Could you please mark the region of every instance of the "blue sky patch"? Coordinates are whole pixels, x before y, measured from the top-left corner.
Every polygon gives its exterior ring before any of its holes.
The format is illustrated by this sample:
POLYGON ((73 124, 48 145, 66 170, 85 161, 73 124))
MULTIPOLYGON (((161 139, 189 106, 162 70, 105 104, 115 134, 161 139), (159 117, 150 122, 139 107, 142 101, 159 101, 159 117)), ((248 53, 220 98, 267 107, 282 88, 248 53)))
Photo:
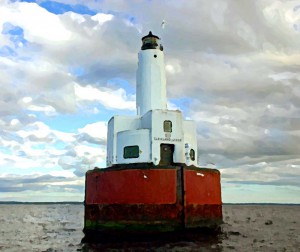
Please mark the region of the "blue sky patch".
POLYGON ((4 154, 8 154, 8 155, 12 154, 12 151, 9 149, 5 147, 1 146, 0 147, 0 152, 2 152, 4 154))
POLYGON ((59 3, 51 1, 45 1, 40 4, 40 6, 55 14, 62 14, 66 12, 70 11, 80 14, 96 15, 94 14, 98 13, 94 11, 83 5, 69 5, 61 3, 59 3))
MULTIPOLYGON (((59 116, 57 116, 52 118, 46 117, 44 119, 44 123, 50 127, 51 129, 66 132, 73 133, 77 132, 77 129, 83 127, 87 124, 95 123, 100 121, 100 120, 99 116, 95 116, 95 115, 80 113, 82 114, 57 115, 59 116)), ((108 119, 103 119, 106 120, 108 119)))
POLYGON ((8 22, 7 22, 3 24, 3 27, 2 34, 19 35, 23 35, 23 29, 21 27, 17 26, 14 25, 8 22))
POLYGON ((60 140, 58 141, 54 144, 54 145, 56 149, 60 150, 64 150, 67 145, 66 143, 60 140))
POLYGON ((44 150, 45 148, 45 144, 35 144, 34 146, 33 144, 31 148, 37 150, 44 150))
POLYGON ((25 0, 20 1, 23 2, 36 3, 39 5, 44 8, 48 11, 55 14, 62 14, 69 11, 80 14, 95 15, 97 12, 90 9, 86 6, 79 4, 75 5, 71 5, 57 2, 53 1, 41 1, 25 0))
MULTIPOLYGON (((17 26, 14 25, 8 22, 7 22, 3 24, 2 34, 4 34, 9 37, 10 41, 14 43, 15 48, 17 48, 27 43, 27 42, 24 38, 24 31, 21 27, 17 26)), ((13 53, 13 52, 9 50, 10 55, 14 54, 13 53)), ((6 48, 5 50, 7 50, 6 48)), ((7 54, 7 51, 6 52, 7 54)))
POLYGON ((69 66, 69 72, 74 76, 79 77, 84 76, 84 75, 86 72, 84 68, 85 67, 75 67, 71 66, 70 68, 69 66))
POLYGON ((189 110, 192 100, 193 99, 186 97, 182 97, 184 98, 174 99, 169 99, 169 101, 179 107, 181 111, 182 111, 184 116, 188 116, 187 113, 189 110))
POLYGON ((0 56, 3 57, 16 56, 16 53, 15 52, 11 47, 7 46, 2 46, 4 47, 0 47, 0 56))
POLYGON ((136 90, 136 89, 135 85, 130 84, 129 82, 124 79, 120 78, 113 78, 107 81, 107 85, 108 87, 117 88, 122 88, 127 91, 125 92, 128 94, 135 94, 136 90))

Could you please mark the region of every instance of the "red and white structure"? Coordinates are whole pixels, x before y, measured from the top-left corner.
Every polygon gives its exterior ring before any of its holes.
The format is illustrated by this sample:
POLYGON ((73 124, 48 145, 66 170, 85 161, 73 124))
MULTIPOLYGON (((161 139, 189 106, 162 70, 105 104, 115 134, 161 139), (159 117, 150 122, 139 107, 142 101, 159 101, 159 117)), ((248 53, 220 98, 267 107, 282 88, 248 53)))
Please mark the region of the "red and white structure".
POLYGON ((222 222, 222 206, 221 197, 220 174, 218 170, 197 167, 197 147, 196 126, 193 121, 184 120, 181 111, 167 110, 166 85, 166 80, 163 48, 158 37, 150 32, 147 36, 142 38, 142 46, 139 55, 137 75, 136 98, 137 116, 113 116, 108 122, 107 153, 107 167, 103 169, 96 168, 86 173, 85 210, 85 221, 84 230, 85 234, 106 233, 143 233, 166 232, 205 227, 214 227, 222 222))

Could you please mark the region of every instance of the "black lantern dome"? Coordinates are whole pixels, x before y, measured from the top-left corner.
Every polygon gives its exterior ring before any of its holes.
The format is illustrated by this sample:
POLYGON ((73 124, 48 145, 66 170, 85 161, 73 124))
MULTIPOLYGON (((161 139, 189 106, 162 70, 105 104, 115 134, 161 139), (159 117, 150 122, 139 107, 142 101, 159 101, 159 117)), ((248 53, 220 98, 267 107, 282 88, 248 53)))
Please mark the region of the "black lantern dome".
POLYGON ((142 45, 141 50, 154 49, 161 49, 159 50, 163 51, 163 47, 160 43, 160 38, 157 36, 152 34, 151 30, 149 33, 149 34, 143 37, 142 38, 142 45))

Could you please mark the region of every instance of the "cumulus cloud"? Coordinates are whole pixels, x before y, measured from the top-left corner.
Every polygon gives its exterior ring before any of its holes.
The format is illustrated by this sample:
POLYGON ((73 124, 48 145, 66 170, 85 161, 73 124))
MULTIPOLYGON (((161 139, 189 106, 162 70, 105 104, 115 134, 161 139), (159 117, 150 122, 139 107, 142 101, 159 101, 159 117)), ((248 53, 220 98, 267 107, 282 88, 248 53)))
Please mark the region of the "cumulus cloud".
POLYGON ((77 13, 73 10, 56 14, 41 7, 43 0, 36 3, 13 1, 2 1, 0 8, 0 144, 0 165, 3 173, 8 174, 10 168, 27 170, 45 167, 82 176, 87 169, 96 165, 101 167, 105 163, 106 123, 112 115, 120 113, 134 113, 135 107, 134 87, 137 64, 137 53, 141 45, 140 38, 151 30, 162 38, 165 55, 169 103, 171 109, 184 108, 184 116, 197 121, 199 153, 199 165, 222 167, 223 182, 245 184, 296 185, 300 172, 298 156, 300 152, 300 82, 299 70, 300 54, 300 10, 298 1, 203 1, 196 0, 186 1, 102 1, 101 5, 95 1, 59 0, 55 2, 69 6, 81 4, 90 10, 88 14, 77 13), (165 28, 161 28, 162 19, 167 21, 165 28), (111 85, 114 79, 122 79, 117 84, 111 85))
POLYGON ((74 189, 81 192, 83 191, 84 183, 83 185, 82 181, 75 177, 67 177, 59 176, 45 175, 41 175, 33 174, 35 175, 18 176, 8 175, 0 177, 0 192, 2 193, 32 191, 41 191, 50 187, 52 187, 56 190, 63 191, 63 190, 68 191, 68 189, 74 189))
POLYGON ((101 144, 106 144, 107 132, 107 123, 105 122, 98 122, 94 123, 85 125, 83 128, 78 129, 80 141, 91 141, 91 143, 95 142, 101 144))
POLYGON ((97 165, 100 167, 105 160, 105 149, 106 135, 106 127, 104 122, 100 122, 93 124, 88 124, 74 133, 70 133, 54 130, 42 122, 35 122, 25 126, 20 130, 8 133, 3 131, 1 135, 2 157, 0 164, 2 168, 9 171, 6 167, 25 169, 38 168, 42 170, 48 168, 55 168, 60 167, 64 169, 72 169, 75 173, 77 169, 85 170, 92 168, 97 165), (101 129, 100 134, 95 133, 97 125, 101 129))
POLYGON ((78 100, 81 101, 88 101, 97 102, 109 109, 123 109, 134 110, 135 108, 135 97, 129 97, 126 95, 126 91, 123 89, 111 90, 107 88, 102 88, 102 89, 94 87, 90 85, 83 87, 79 85, 75 85, 75 94, 78 100))

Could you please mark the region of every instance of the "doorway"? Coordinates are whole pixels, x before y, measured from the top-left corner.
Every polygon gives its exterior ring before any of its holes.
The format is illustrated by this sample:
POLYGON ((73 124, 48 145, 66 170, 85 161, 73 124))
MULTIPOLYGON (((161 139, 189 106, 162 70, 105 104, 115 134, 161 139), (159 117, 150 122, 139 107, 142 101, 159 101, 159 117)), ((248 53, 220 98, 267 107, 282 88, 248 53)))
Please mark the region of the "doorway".
POLYGON ((173 163, 174 145, 172 144, 161 144, 160 147, 160 165, 172 165, 173 163))

